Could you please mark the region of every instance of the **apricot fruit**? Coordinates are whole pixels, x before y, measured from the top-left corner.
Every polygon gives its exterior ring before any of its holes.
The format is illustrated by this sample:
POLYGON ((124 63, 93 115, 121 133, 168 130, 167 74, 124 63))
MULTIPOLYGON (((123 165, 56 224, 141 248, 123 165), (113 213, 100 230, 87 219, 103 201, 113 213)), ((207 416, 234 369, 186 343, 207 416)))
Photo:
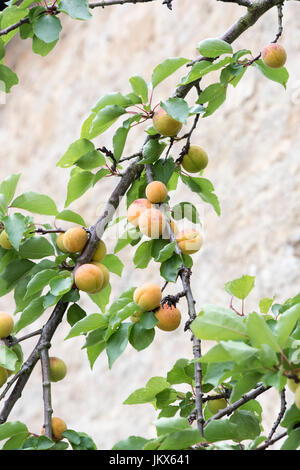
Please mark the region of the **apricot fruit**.
POLYGON ((65 377, 67 372, 67 368, 65 363, 62 359, 55 357, 51 357, 49 358, 50 366, 50 381, 53 382, 57 382, 61 380, 65 377))
POLYGON ((193 254, 200 250, 201 246, 202 246, 203 240, 201 234, 197 231, 193 229, 187 229, 179 232, 176 236, 176 238, 178 246, 183 254, 193 254))
POLYGON ((64 244, 63 239, 64 241, 64 233, 60 233, 57 238, 56 243, 56 244, 60 251, 64 252, 62 253, 66 253, 69 251, 65 248, 64 244))
POLYGON ((172 137, 176 136, 182 127, 182 123, 178 121, 173 118, 160 106, 159 106, 154 113, 153 118, 153 125, 156 131, 160 134, 164 136, 172 137))
POLYGON ((137 227, 139 218, 143 211, 144 211, 151 208, 152 206, 151 202, 144 198, 141 198, 137 199, 128 207, 127 214, 128 221, 132 224, 137 227))
POLYGON ((92 261, 100 262, 105 257, 107 252, 105 243, 101 240, 100 240, 94 253, 92 259, 92 261))
POLYGON ((181 163, 183 167, 187 172, 192 173, 196 173, 202 170, 207 167, 208 161, 208 157, 206 152, 199 146, 195 145, 191 145, 187 153, 185 154, 181 163))
MULTIPOLYGON (((60 418, 56 417, 52 417, 52 421, 51 419, 52 425, 52 438, 55 442, 59 441, 63 439, 62 433, 67 430, 67 426, 65 422, 65 421, 60 418)), ((41 433, 43 436, 45 431, 43 426, 41 433)))
POLYGON ((104 283, 104 275, 97 265, 90 263, 79 266, 75 272, 74 277, 75 283, 78 289, 90 293, 96 293, 100 288, 101 290, 104 283))
POLYGON ((158 238, 162 235, 166 225, 166 220, 164 216, 160 210, 153 208, 143 211, 138 220, 138 225, 141 232, 145 235, 153 239, 158 238))
POLYGON ((152 203, 156 204, 157 203, 162 203, 166 198, 168 194, 168 192, 167 188, 163 182, 159 181, 153 181, 147 185, 146 190, 145 189, 147 199, 152 203))
POLYGON ((155 315, 158 319, 158 323, 156 325, 158 328, 164 331, 172 331, 178 328, 180 324, 181 320, 181 313, 177 307, 173 306, 169 306, 165 303, 164 305, 157 310, 156 309, 155 315))
POLYGON ((5 338, 9 336, 12 332, 14 327, 14 323, 13 319, 9 314, 2 312, 0 312, 0 338, 5 338))
POLYGON ((159 307, 162 296, 161 288, 155 283, 150 282, 142 285, 135 290, 133 299, 136 304, 144 311, 151 311, 159 307))
MULTIPOLYGON (((218 413, 218 411, 227 407, 227 403, 225 399, 223 398, 219 398, 221 399, 208 400, 207 405, 208 408, 210 412, 214 415, 217 413, 218 413)), ((216 393, 211 394, 214 395, 216 395, 216 393)))
POLYGON ((298 386, 295 391, 294 400, 295 400, 295 404, 298 409, 300 409, 300 386, 298 386))
POLYGON ((102 273, 103 277, 103 283, 99 291, 103 289, 108 285, 109 281, 109 272, 105 265, 101 264, 100 262, 94 261, 93 260, 92 264, 98 267, 102 273))
POLYGON ((84 228, 78 227, 74 227, 69 229, 65 232, 63 239, 63 243, 65 248, 68 252, 73 253, 81 252, 86 244, 88 239, 88 235, 84 228))
POLYGON ((271 43, 271 44, 265 46, 262 51, 262 59, 265 65, 266 65, 271 68, 278 68, 283 67, 286 61, 287 57, 287 55, 285 49, 280 45, 275 43, 271 43))
POLYGON ((0 235, 0 246, 5 249, 8 250, 12 249, 13 247, 9 240, 8 236, 5 230, 3 230, 0 235))
POLYGON ((0 367, 0 387, 2 387, 6 382, 8 378, 8 376, 7 369, 6 369, 2 367, 0 367))
MULTIPOLYGON (((295 379, 288 378, 287 380, 287 384, 289 388, 292 392, 295 392, 296 388, 300 385, 300 382, 297 383, 293 380, 295 379)), ((300 381, 300 372, 299 373, 298 371, 297 376, 300 381)))

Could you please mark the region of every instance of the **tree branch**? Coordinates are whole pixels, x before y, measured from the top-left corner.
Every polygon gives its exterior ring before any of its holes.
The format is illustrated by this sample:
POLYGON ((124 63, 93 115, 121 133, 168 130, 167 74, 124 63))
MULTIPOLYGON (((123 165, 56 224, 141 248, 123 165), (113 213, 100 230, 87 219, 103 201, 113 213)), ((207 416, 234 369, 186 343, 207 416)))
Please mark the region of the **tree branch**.
POLYGON ((216 1, 221 1, 227 3, 235 3, 241 6, 247 7, 248 8, 253 6, 253 2, 250 0, 218 0, 216 1))
POLYGON ((41 358, 42 380, 43 391, 44 413, 44 423, 43 427, 44 427, 45 436, 52 440, 52 415, 53 411, 51 401, 51 392, 50 369, 50 364, 49 359, 48 348, 50 347, 50 343, 44 343, 43 348, 41 351, 41 358))

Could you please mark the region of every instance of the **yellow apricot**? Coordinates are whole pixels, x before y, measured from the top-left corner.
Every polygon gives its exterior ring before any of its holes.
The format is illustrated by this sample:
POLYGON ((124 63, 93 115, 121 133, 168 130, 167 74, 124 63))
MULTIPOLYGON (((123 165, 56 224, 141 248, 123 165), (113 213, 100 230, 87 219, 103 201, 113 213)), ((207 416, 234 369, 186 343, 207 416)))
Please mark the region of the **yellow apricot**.
POLYGON ((63 239, 64 241, 64 233, 60 233, 57 238, 56 243, 56 244, 60 251, 64 252, 62 253, 66 253, 69 251, 65 248, 64 244, 63 239))
POLYGON ((81 252, 85 246, 87 242, 88 238, 88 235, 84 228, 78 227, 74 227, 69 229, 65 232, 63 239, 63 243, 66 250, 71 253, 81 252))
MULTIPOLYGON (((218 413, 218 411, 227 407, 227 404, 226 399, 222 398, 221 399, 209 400, 208 399, 207 406, 210 412, 214 415, 217 413, 218 413)), ((212 393, 211 395, 216 395, 216 393, 212 393)))
MULTIPOLYGON (((56 417, 52 417, 52 421, 51 419, 52 425, 52 438, 55 442, 59 441, 63 439, 62 433, 67 430, 67 426, 65 422, 60 418, 56 417)), ((44 435, 44 426, 41 431, 41 434, 44 435)))
POLYGON ((300 386, 298 386, 295 391, 294 400, 295 400, 295 404, 298 409, 300 409, 300 386))
POLYGON ((178 121, 173 118, 160 106, 159 106, 154 113, 153 118, 153 125, 156 131, 160 134, 164 136, 175 137, 182 128, 182 123, 178 121))
POLYGON ((67 368, 65 363, 62 359, 55 357, 51 357, 49 358, 50 368, 50 381, 53 382, 57 382, 61 380, 65 377, 67 372, 67 368))
POLYGON ((109 272, 105 265, 101 264, 100 262, 94 261, 93 260, 92 264, 98 267, 102 273, 103 277, 103 283, 101 287, 97 292, 99 292, 107 286, 109 282, 109 272))
POLYGON ((201 234, 197 231, 193 229, 188 229, 178 232, 176 238, 178 246, 184 255, 185 254, 191 254, 195 253, 200 250, 200 249, 202 245, 203 241, 201 234))
POLYGON ((187 172, 194 173, 198 172, 202 170, 207 166, 208 162, 208 157, 206 152, 199 146, 195 145, 191 145, 188 151, 189 152, 184 155, 181 165, 182 164, 183 167, 187 172))
POLYGON ((287 55, 285 49, 280 45, 275 43, 271 43, 271 44, 265 46, 262 51, 262 59, 265 65, 266 65, 271 68, 278 68, 283 67, 286 61, 287 57, 287 55))
POLYGON ((143 211, 138 220, 138 225, 141 232, 145 235, 153 239, 155 238, 159 238, 162 234, 165 228, 166 220, 164 216, 160 210, 153 208, 143 211))
MULTIPOLYGON (((287 380, 287 384, 289 388, 292 392, 295 392, 296 388, 300 385, 300 382, 297 383, 293 380, 295 379, 288 378, 287 380)), ((298 371, 297 376, 299 379, 300 381, 300 371, 299 373, 298 371)))
POLYGON ((147 199, 143 198, 138 198, 140 199, 137 199, 128 207, 127 214, 128 221, 132 224, 137 227, 139 218, 143 211, 152 207, 152 204, 147 199))
POLYGON ((152 203, 162 203, 166 198, 168 194, 168 192, 167 188, 163 182, 159 181, 152 181, 152 182, 148 184, 145 191, 147 199, 152 203))
POLYGON ((9 240, 8 236, 5 230, 3 230, 0 235, 0 246, 5 249, 8 250, 12 249, 13 247, 9 240))
POLYGON ((92 259, 92 261, 100 262, 106 256, 106 252, 107 252, 105 243, 101 240, 100 240, 94 253, 92 259))
POLYGON ((181 320, 181 313, 177 307, 173 306, 169 306, 165 303, 162 308, 161 306, 157 311, 156 309, 155 314, 158 320, 159 320, 156 326, 160 329, 164 331, 172 331, 178 328, 180 324, 181 320))
POLYGON ((160 303, 162 296, 161 290, 159 286, 154 283, 150 282, 142 285, 135 290, 133 299, 136 304, 144 311, 151 311, 158 307, 160 303))
POLYGON ((91 263, 80 265, 75 272, 74 277, 75 283, 78 289, 90 293, 95 293, 98 289, 102 289, 104 281, 104 277, 102 271, 96 265, 91 263))
POLYGON ((8 376, 7 369, 6 369, 2 367, 0 367, 0 387, 2 387, 6 382, 8 378, 8 376))
POLYGON ((0 338, 5 338, 9 336, 12 332, 14 327, 14 323, 13 319, 9 314, 2 312, 0 312, 0 338))

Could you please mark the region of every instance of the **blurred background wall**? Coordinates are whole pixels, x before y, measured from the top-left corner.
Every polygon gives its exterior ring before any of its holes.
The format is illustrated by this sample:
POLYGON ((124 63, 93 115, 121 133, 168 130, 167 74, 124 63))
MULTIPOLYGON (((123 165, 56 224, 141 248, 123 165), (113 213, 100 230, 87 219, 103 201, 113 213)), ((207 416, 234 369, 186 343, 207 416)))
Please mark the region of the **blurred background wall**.
MULTIPOLYGON (((236 89, 230 89, 227 101, 213 116, 201 121, 192 140, 206 149, 210 159, 205 174, 213 183, 221 204, 222 214, 219 218, 209 206, 202 203, 182 187, 172 197, 172 201, 189 200, 197 204, 202 218, 205 243, 199 255, 194 255, 195 263, 192 280, 198 311, 202 303, 218 303, 228 307, 230 299, 222 287, 226 281, 248 274, 256 276, 256 286, 246 303, 247 312, 255 309, 260 298, 276 295, 278 303, 297 293, 300 285, 300 231, 298 223, 300 212, 300 162, 299 158, 300 76, 299 60, 300 28, 299 4, 288 2, 284 15, 284 32, 281 42, 287 50, 290 79, 286 92, 279 84, 267 80, 254 69, 250 68, 236 89)), ((31 190, 48 194, 54 198, 62 211, 70 172, 54 166, 69 145, 79 137, 81 124, 91 108, 103 94, 113 91, 130 92, 128 78, 139 73, 149 82, 154 67, 167 57, 184 56, 192 59, 197 56, 196 45, 203 38, 220 36, 244 10, 240 7, 210 0, 176 0, 172 13, 158 1, 150 4, 119 6, 94 10, 92 19, 87 23, 64 18, 61 39, 49 56, 43 58, 32 53, 30 40, 21 41, 17 36, 8 48, 6 62, 19 76, 20 84, 12 89, 5 105, 0 105, 0 179, 12 173, 22 172, 19 191, 31 190)), ((151 347, 139 353, 130 346, 109 372, 105 352, 101 355, 91 372, 81 338, 63 341, 69 329, 66 320, 53 339, 52 354, 63 358, 68 366, 67 379, 53 385, 54 415, 62 417, 70 428, 91 433, 100 449, 108 449, 119 440, 132 434, 152 437, 155 431, 152 423, 156 415, 150 405, 127 406, 121 404, 132 391, 143 386, 152 375, 165 375, 179 357, 192 357, 192 346, 182 328, 170 334, 158 331, 151 347)), ((10 418, 24 420, 32 432, 39 432, 43 422, 40 373, 38 365, 28 386, 10 418)), ((134 270, 132 259, 133 251, 124 250, 120 255, 125 265, 122 278, 111 275, 113 287, 112 301, 126 288, 148 280, 160 282, 157 268, 153 265, 146 270, 134 270)), ((255 54, 276 35, 277 27, 276 10, 267 14, 234 44, 234 48, 250 48, 255 54)), ((69 208, 80 212, 88 223, 92 223, 116 181, 108 177, 69 208)), ((263 399, 266 408, 265 425, 270 426, 280 403, 277 394, 268 392, 263 399)), ((156 91, 154 103, 169 98, 183 71, 163 83, 156 91)), ((137 127, 126 147, 126 155, 136 151, 143 143, 143 131, 137 127)), ((15 306, 11 295, 0 299, 0 310, 13 312, 15 306)), ((96 144, 111 146, 112 131, 94 140, 96 144)), ((92 313, 98 309, 82 295, 81 305, 92 313)), ((104 238, 111 253, 116 241, 111 231, 104 238)), ((25 355, 35 344, 34 339, 24 343, 25 355)), ((185 304, 181 300, 180 307, 185 316, 185 304)), ((169 293, 181 290, 171 285, 169 293)), ((40 215, 35 221, 42 224, 44 220, 40 215)))

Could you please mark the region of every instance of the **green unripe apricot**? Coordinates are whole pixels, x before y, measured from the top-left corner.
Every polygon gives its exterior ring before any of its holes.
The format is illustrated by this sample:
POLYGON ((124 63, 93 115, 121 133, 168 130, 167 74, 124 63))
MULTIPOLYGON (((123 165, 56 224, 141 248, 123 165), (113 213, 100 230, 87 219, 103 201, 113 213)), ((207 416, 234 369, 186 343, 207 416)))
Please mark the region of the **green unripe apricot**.
POLYGON ((208 161, 208 157, 205 151, 199 146, 195 145, 191 145, 189 149, 187 154, 185 154, 182 161, 182 165, 185 170, 190 173, 194 173, 198 172, 202 170, 207 167, 208 161))
POLYGON ((66 376, 67 370, 66 363, 65 365, 64 361, 56 357, 51 357, 49 358, 50 366, 50 381, 53 382, 57 382, 61 380, 66 376))
POLYGON ((300 409, 300 386, 298 386, 295 391, 294 400, 295 400, 295 404, 298 409, 300 409))
MULTIPOLYGON (((300 384, 300 382, 296 383, 293 379, 289 378, 287 380, 287 384, 289 388, 292 392, 295 392, 297 388, 300 384)), ((296 374, 298 375, 297 376, 300 381, 300 372, 296 374)))
POLYGON ((207 406, 210 412, 214 415, 217 413, 218 413, 218 411, 227 407, 227 403, 225 399, 223 398, 220 399, 210 400, 207 402, 207 406))
POLYGON ((0 246, 5 249, 8 250, 12 249, 13 247, 9 240, 8 236, 5 230, 3 230, 0 235, 0 246))
POLYGON ((156 131, 160 134, 164 136, 175 137, 182 128, 182 123, 176 120, 169 115, 163 108, 159 106, 156 110, 153 117, 153 125, 156 131))
POLYGON ((0 387, 2 387, 6 382, 8 378, 8 374, 6 369, 2 367, 0 367, 0 387))

